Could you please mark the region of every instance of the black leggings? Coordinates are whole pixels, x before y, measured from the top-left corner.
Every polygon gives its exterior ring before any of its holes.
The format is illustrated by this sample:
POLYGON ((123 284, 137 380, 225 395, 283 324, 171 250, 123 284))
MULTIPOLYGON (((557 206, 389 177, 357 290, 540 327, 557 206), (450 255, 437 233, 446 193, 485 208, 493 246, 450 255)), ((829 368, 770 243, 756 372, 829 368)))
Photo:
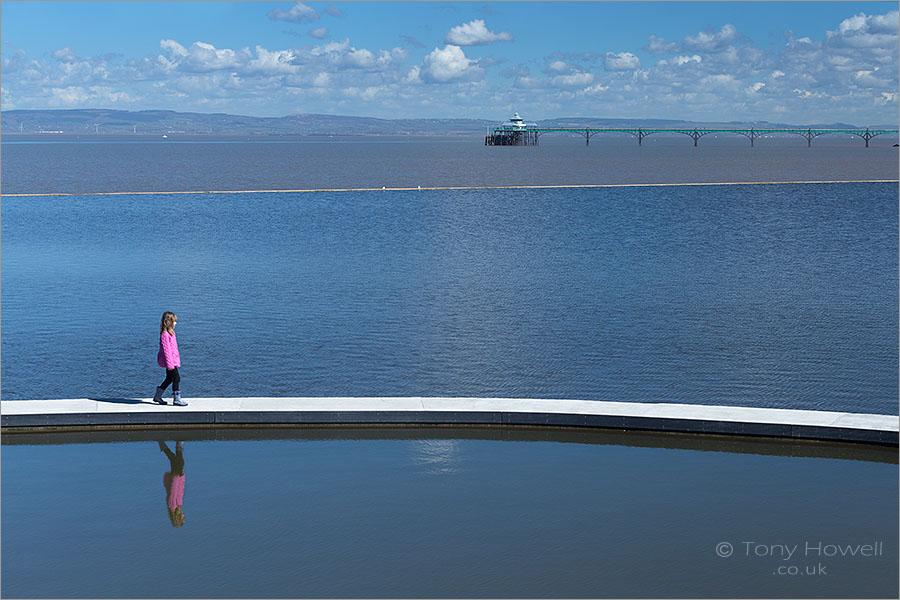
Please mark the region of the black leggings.
POLYGON ((159 387, 165 390, 171 382, 173 391, 179 391, 180 377, 177 366, 172 369, 166 371, 166 377, 162 384, 159 387))

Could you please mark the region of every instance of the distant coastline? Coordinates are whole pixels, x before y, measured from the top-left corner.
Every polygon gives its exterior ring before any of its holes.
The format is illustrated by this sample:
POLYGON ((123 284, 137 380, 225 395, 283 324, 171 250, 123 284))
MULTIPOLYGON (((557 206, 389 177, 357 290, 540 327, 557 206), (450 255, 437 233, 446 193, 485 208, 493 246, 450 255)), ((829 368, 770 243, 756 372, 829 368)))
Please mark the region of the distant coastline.
MULTIPOLYGON (((131 111, 104 109, 76 109, 72 110, 11 110, 0 112, 0 131, 4 135, 24 133, 45 135, 74 134, 94 135, 113 134, 247 135, 286 136, 411 136, 483 134, 486 128, 495 125, 510 115, 499 114, 497 119, 382 119, 366 117, 315 114, 295 114, 279 117, 257 117, 220 113, 210 114, 159 110, 131 111)), ((664 119, 622 119, 579 117, 564 117, 536 121, 545 127, 679 127, 716 128, 726 127, 795 128, 799 127, 830 128, 889 127, 879 124, 816 123, 800 124, 757 121, 704 122, 664 119)))

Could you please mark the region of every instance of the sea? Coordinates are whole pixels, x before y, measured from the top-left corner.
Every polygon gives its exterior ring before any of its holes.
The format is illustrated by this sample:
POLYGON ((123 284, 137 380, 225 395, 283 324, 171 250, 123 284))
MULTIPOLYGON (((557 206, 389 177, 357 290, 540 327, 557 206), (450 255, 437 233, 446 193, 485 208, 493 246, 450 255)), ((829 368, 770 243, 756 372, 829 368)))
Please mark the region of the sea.
MULTIPOLYGON (((183 397, 432 396, 569 399, 810 409, 898 415, 898 152, 895 140, 835 138, 761 138, 752 149, 744 137, 648 137, 640 148, 631 138, 543 137, 538 147, 484 147, 482 138, 248 138, 244 136, 2 136, 2 188, 2 400, 149 398, 165 374, 156 362, 161 314, 177 313, 183 397)), ((313 598, 897 597, 897 456, 895 447, 570 428, 381 427, 377 426, 2 433, 2 593, 9 598, 313 598)))
POLYGON ((898 150, 888 138, 875 138, 868 149, 859 138, 762 138, 752 148, 743 136, 703 137, 696 148, 687 136, 646 138, 641 147, 630 137, 545 136, 537 147, 485 147, 481 137, 372 137, 133 136, 5 134, 2 143, 2 399, 150 397, 165 374, 156 363, 160 317, 165 310, 177 313, 183 396, 434 396, 536 398, 730 405, 898 414, 898 150))

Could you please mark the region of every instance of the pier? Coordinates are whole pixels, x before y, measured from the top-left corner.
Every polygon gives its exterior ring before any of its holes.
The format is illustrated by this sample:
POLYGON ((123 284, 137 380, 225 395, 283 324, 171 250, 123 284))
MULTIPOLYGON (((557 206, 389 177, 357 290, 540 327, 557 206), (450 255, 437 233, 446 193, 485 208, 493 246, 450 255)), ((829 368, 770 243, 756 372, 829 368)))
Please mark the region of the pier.
POLYGON ((692 138, 695 148, 701 138, 711 134, 732 134, 741 135, 749 139, 751 147, 755 147, 755 140, 763 136, 787 134, 800 136, 806 139, 810 148, 812 140, 819 136, 833 134, 853 135, 861 138, 868 149, 870 140, 876 136, 890 134, 898 135, 899 129, 820 129, 806 128, 784 129, 758 129, 753 127, 749 129, 733 128, 722 129, 702 128, 589 128, 541 127, 536 124, 527 124, 517 113, 507 122, 491 128, 485 137, 485 146, 538 146, 540 136, 547 133, 557 133, 574 134, 583 136, 588 147, 591 138, 600 134, 612 133, 632 135, 636 138, 639 146, 647 136, 655 134, 681 134, 692 138))
POLYGON ((11 434, 79 430, 228 427, 358 425, 530 427, 570 427, 609 430, 767 438, 891 446, 897 446, 900 417, 891 415, 808 410, 689 404, 537 399, 428 397, 233 397, 229 398, 188 398, 189 407, 159 406, 149 398, 110 398, 2 401, 2 434, 11 434))

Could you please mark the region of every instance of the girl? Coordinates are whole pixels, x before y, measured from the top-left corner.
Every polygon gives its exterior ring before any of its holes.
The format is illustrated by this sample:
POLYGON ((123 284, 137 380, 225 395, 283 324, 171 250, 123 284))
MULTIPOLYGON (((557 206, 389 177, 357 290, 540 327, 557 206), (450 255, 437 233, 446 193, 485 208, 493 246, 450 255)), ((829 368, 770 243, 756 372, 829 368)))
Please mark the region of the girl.
POLYGON ((158 365, 166 369, 166 378, 157 389, 153 401, 159 404, 166 404, 162 396, 168 385, 172 382, 174 397, 173 404, 177 406, 188 406, 181 398, 180 385, 180 376, 178 370, 180 366, 180 358, 174 328, 177 323, 177 316, 171 312, 163 312, 160 328, 160 337, 158 357, 158 365))

